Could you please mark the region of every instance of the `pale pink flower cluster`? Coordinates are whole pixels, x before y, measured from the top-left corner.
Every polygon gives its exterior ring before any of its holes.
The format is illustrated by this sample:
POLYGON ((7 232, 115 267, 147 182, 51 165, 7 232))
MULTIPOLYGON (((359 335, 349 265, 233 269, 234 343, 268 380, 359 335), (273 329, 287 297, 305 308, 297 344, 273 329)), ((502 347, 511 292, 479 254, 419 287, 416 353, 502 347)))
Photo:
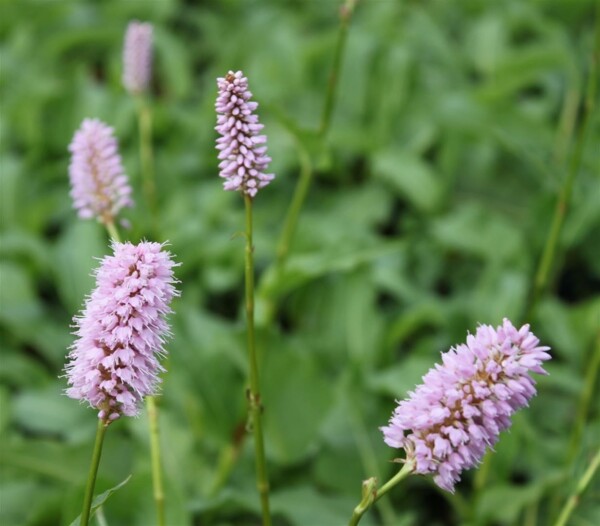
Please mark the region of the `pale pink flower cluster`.
POLYGON ((81 218, 90 218, 95 217, 105 223, 112 222, 120 210, 133 204, 131 197, 132 190, 124 171, 118 149, 118 143, 113 134, 113 129, 98 119, 85 119, 75 134, 69 148, 71 155, 69 171, 73 204, 81 218))
POLYGON ((400 401, 391 418, 388 426, 382 428, 385 441, 390 447, 406 449, 407 460, 415 462, 415 473, 434 474, 434 480, 441 488, 452 492, 461 472, 479 463, 487 448, 491 448, 497 441, 500 433, 511 425, 511 416, 518 410, 528 405, 528 401, 536 394, 535 383, 528 373, 546 374, 541 364, 550 358, 549 347, 540 346, 538 338, 525 325, 518 330, 506 319, 497 329, 487 325, 480 326, 474 335, 468 335, 467 342, 442 354, 442 365, 438 364, 423 377, 423 384, 419 385, 407 400, 400 401))
POLYGON ((248 88, 248 81, 241 71, 230 71, 225 77, 217 79, 219 91, 216 103, 216 109, 218 116, 216 129, 221 136, 217 141, 220 175, 224 180, 224 190, 240 191, 252 197, 256 195, 259 189, 265 187, 274 179, 274 175, 265 172, 271 160, 267 155, 266 136, 258 133, 263 129, 263 125, 259 123, 258 116, 254 113, 258 104, 250 100, 252 95, 248 88))
POLYGON ((163 345, 170 332, 165 316, 171 312, 169 305, 173 297, 177 295, 171 255, 158 243, 142 242, 137 245, 114 242, 113 247, 114 255, 105 257, 96 272, 97 287, 86 301, 85 309, 80 317, 75 318, 77 339, 72 347, 66 369, 69 387, 66 394, 72 398, 88 401, 89 405, 99 410, 99 418, 110 421, 122 415, 133 416, 138 414, 139 403, 145 396, 155 394, 160 380, 158 374, 163 370, 157 358, 166 352, 163 345))

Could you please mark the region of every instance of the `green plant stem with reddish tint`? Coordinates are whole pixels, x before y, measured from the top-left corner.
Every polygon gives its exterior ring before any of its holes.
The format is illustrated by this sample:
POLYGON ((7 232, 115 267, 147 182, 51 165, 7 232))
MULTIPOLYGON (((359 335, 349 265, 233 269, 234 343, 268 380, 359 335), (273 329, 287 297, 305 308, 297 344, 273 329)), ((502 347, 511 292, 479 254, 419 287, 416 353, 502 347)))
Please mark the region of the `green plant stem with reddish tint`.
POLYGON ((96 437, 91 463, 85 490, 82 512, 80 519, 80 526, 88 526, 97 474, 102 452, 104 437, 109 424, 109 422, 99 419, 98 422, 96 437))
POLYGON ((372 478, 363 483, 363 493, 361 502, 355 508, 347 526, 357 526, 365 512, 376 502, 384 496, 389 491, 399 483, 413 473, 415 465, 413 460, 407 460, 401 470, 377 490, 376 485, 376 479, 372 478))
POLYGON ((259 382, 258 364, 255 341, 254 326, 254 287, 253 236, 252 198, 244 193, 246 219, 245 272, 245 298, 247 322, 247 339, 249 366, 249 381, 250 385, 247 394, 255 448, 255 458, 257 474, 257 484, 261 503, 263 526, 271 526, 269 499, 269 485, 266 464, 264 441, 262 425, 262 415, 263 407, 260 393, 259 382))

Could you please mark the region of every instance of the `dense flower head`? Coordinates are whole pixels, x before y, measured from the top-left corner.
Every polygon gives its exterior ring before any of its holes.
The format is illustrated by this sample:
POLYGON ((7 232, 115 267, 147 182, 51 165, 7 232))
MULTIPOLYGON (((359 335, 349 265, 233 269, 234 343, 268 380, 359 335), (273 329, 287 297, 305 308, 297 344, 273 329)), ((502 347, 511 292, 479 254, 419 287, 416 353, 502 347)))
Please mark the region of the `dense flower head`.
POLYGON ((147 91, 150 83, 152 66, 152 60, 153 52, 152 48, 153 32, 153 26, 149 23, 144 23, 137 21, 131 21, 128 26, 125 37, 123 52, 123 85, 130 93, 135 95, 147 91))
POLYGON ((385 442, 392 447, 406 449, 407 461, 415 462, 415 473, 434 474, 434 480, 439 487, 452 492, 461 472, 479 463, 487 448, 491 448, 497 442, 500 432, 510 427, 512 414, 528 405, 528 401, 536 394, 535 383, 528 373, 546 374, 541 364, 550 358, 549 347, 538 346, 539 341, 526 324, 518 330, 505 318, 503 324, 496 329, 487 325, 480 326, 474 335, 469 335, 466 342, 442 354, 442 364, 437 364, 423 378, 423 383, 405 400, 399 402, 387 426, 382 428, 385 442))
POLYGON ((230 71, 225 77, 216 79, 219 91, 215 107, 218 114, 216 129, 221 136, 217 141, 216 149, 220 150, 218 157, 221 161, 219 165, 220 177, 225 179, 224 190, 240 191, 254 198, 260 188, 267 186, 275 175, 265 173, 271 158, 267 156, 266 136, 258 134, 263 128, 254 112, 259 104, 250 100, 253 94, 248 90, 248 81, 241 71, 234 72, 230 71))
POLYGON ((160 243, 142 242, 137 245, 113 242, 114 255, 105 257, 95 273, 97 282, 96 288, 88 298, 81 316, 75 318, 77 340, 72 345, 66 369, 69 387, 66 392, 72 398, 86 401, 93 407, 99 410, 99 418, 108 421, 115 419, 122 415, 137 416, 140 399, 155 393, 160 381, 158 373, 163 370, 157 359, 165 353, 164 344, 165 338, 171 334, 165 316, 171 312, 169 305, 172 298, 177 295, 171 255, 160 243))
POLYGON ((85 218, 95 217, 104 223, 112 221, 122 208, 133 204, 131 197, 132 191, 122 165, 121 158, 118 152, 118 143, 113 134, 113 129, 98 119, 85 119, 80 127, 76 132, 70 145, 71 159, 69 167, 69 173, 71 185, 71 197, 80 217, 85 218))

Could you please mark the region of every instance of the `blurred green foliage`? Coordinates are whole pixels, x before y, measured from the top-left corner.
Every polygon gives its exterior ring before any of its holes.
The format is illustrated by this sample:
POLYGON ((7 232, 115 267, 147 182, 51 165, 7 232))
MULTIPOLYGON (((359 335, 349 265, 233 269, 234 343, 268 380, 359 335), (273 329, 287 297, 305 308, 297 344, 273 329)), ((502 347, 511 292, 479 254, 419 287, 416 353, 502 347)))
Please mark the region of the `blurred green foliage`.
MULTIPOLYGON (((299 174, 298 141, 319 124, 339 23, 337 0, 317 1, 5 1, 0 2, 1 132, 0 334, 2 341, 0 400, 1 463, 0 522, 3 526, 69 524, 78 515, 96 426, 95 412, 63 396, 62 369, 71 340, 70 322, 94 284, 90 272, 109 249, 102 225, 77 220, 69 198, 67 145, 83 117, 98 117, 115 127, 128 173, 136 189, 137 207, 128 214, 130 240, 152 237, 141 192, 135 104, 120 85, 122 38, 127 22, 135 17, 155 25, 156 49, 153 111, 160 215, 159 240, 169 240, 178 261, 182 295, 176 302, 160 413, 169 526, 259 524, 251 443, 240 438, 246 420, 243 291, 243 242, 231 236, 243 228, 243 200, 221 189, 214 146, 216 78, 230 69, 243 69, 258 100, 277 179, 255 201, 255 248, 260 285, 258 320, 272 504, 277 526, 336 526, 345 524, 360 496, 360 480, 375 475, 385 480, 396 468, 377 428, 386 422, 394 406, 444 351, 482 323, 499 324, 503 316, 522 322, 533 277, 577 135, 593 40, 594 0, 360 1, 351 24, 330 133, 325 140, 305 142, 317 170, 284 271, 273 271, 276 243, 299 174)), ((539 395, 517 419, 480 471, 466 474, 456 496, 443 494, 425 479, 413 476, 363 519, 364 525, 547 525, 581 475, 600 436, 597 378, 587 413, 580 417, 583 386, 600 329, 600 118, 594 113, 549 287, 531 321, 534 332, 554 350, 549 376, 539 379, 539 395), (574 431, 579 418, 587 420, 581 435, 574 431)), ((103 507, 107 525, 154 525, 146 416, 117 422, 108 432, 96 494, 134 475, 103 507)), ((572 525, 600 524, 600 485, 596 479, 580 501, 572 525)))

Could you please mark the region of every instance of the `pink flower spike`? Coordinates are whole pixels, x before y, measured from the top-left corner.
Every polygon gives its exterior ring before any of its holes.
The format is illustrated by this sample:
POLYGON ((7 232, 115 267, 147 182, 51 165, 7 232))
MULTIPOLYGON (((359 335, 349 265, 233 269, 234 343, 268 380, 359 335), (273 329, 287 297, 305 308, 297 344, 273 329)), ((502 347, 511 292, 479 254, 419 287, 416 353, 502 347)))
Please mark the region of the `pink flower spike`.
POLYGON ((487 448, 492 448, 497 443, 500 432, 510 426, 510 417, 518 410, 524 408, 536 393, 534 380, 528 374, 532 372, 545 374, 541 364, 550 358, 547 347, 538 346, 539 341, 525 325, 519 331, 505 318, 503 324, 496 329, 486 325, 479 326, 475 335, 467 336, 467 344, 462 344, 442 354, 443 365, 436 365, 423 377, 424 383, 411 392, 409 398, 399 402, 387 426, 381 428, 386 443, 391 447, 405 449, 407 460, 415 463, 415 473, 434 475, 434 482, 443 489, 452 492, 463 470, 470 469, 480 462, 487 448))
POLYGON ((146 92, 149 88, 151 77, 153 52, 152 48, 153 38, 153 26, 149 23, 144 23, 137 21, 131 21, 128 26, 126 32, 123 53, 123 84, 127 91, 134 95, 146 92))
POLYGON ((69 171, 73 204, 81 218, 95 218, 104 223, 112 222, 120 210, 124 207, 129 207, 134 204, 130 196, 132 191, 124 171, 118 151, 118 143, 113 134, 113 129, 97 119, 85 119, 80 127, 76 132, 69 148, 71 155, 69 171))
POLYGON ((241 71, 229 71, 225 78, 218 78, 217 82, 219 91, 216 103, 216 111, 218 115, 216 129, 221 136, 217 141, 220 177, 224 178, 224 189, 230 191, 241 191, 251 197, 255 197, 259 189, 265 187, 274 179, 274 175, 265 173, 271 160, 266 154, 267 149, 266 145, 267 139, 265 135, 258 135, 264 126, 258 122, 258 117, 255 113, 258 103, 250 101, 252 94, 248 89, 248 81, 241 71))
POLYGON ((169 305, 173 297, 179 295, 174 285, 173 267, 178 265, 171 260, 171 254, 163 249, 163 245, 144 241, 137 245, 113 242, 114 255, 105 257, 96 271, 96 288, 88 298, 81 316, 75 318, 77 340, 73 343, 69 356, 70 360, 65 368, 69 386, 65 393, 71 398, 83 400, 99 411, 99 419, 111 421, 123 415, 134 416, 138 415, 140 401, 146 396, 155 394, 160 381, 159 372, 164 370, 157 359, 166 353, 163 342, 171 334, 165 317, 171 312, 169 305))

